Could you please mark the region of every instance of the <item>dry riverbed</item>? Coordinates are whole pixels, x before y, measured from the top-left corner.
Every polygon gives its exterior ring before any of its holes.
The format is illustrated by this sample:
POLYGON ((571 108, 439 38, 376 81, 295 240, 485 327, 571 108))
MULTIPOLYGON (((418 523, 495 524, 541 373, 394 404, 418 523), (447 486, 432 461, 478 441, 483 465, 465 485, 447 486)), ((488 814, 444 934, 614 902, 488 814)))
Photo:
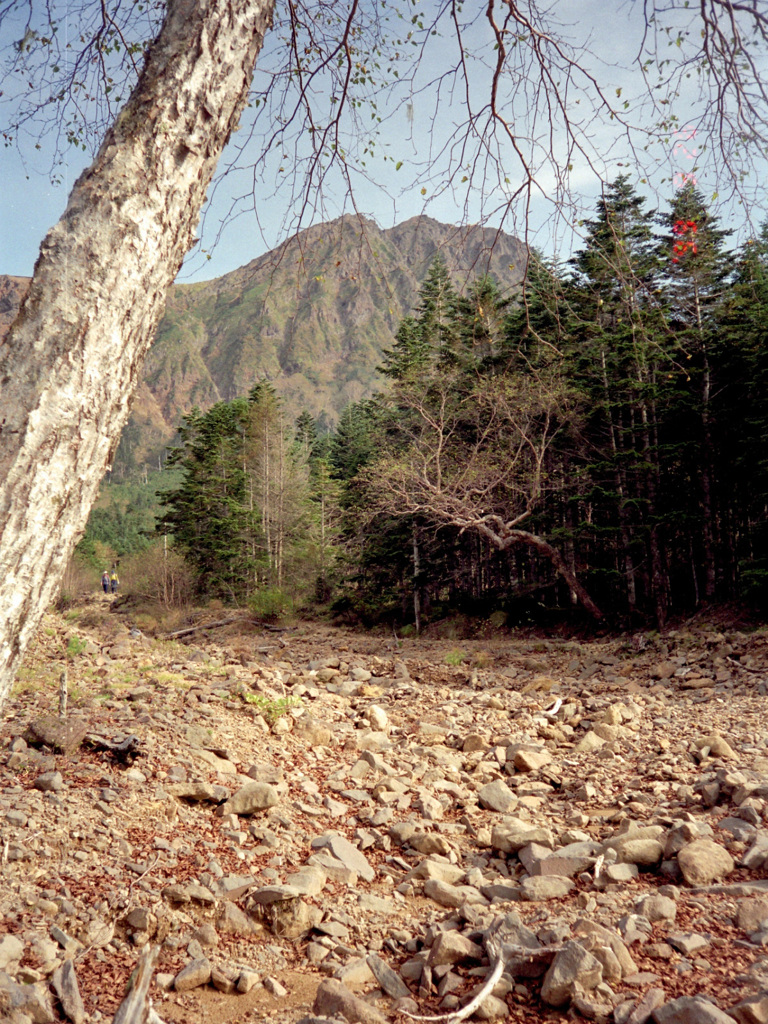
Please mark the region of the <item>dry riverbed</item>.
POLYGON ((305 624, 278 633, 243 621, 167 641, 145 636, 106 599, 46 620, 4 713, 0 743, 0 1021, 111 1021, 141 950, 160 948, 151 999, 165 1022, 407 1021, 407 1014, 451 1015, 482 993, 471 1019, 527 1022, 587 1019, 620 1024, 758 1024, 768 1022, 768 727, 764 710, 768 680, 768 633, 694 624, 665 635, 641 634, 589 642, 500 634, 473 640, 404 639, 305 624), (70 650, 68 714, 59 719, 59 681, 70 650))

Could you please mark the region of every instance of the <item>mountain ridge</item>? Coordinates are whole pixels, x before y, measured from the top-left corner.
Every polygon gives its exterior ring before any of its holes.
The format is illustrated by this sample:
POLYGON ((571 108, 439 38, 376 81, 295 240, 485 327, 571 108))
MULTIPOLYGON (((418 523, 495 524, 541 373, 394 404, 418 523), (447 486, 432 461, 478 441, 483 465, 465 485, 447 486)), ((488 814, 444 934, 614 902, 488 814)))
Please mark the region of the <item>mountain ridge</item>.
MULTIPOLYGON (((349 215, 309 228, 241 267, 209 281, 173 285, 133 403, 130 420, 123 433, 114 466, 125 471, 155 462, 175 433, 182 417, 195 406, 204 407, 245 394, 258 378, 268 377, 283 397, 290 417, 306 408, 325 430, 333 427, 344 407, 373 393, 383 382, 376 372, 402 318, 414 308, 421 285, 437 252, 442 253, 458 291, 485 273, 492 275, 505 293, 513 290, 522 278, 527 250, 518 239, 489 227, 446 225, 422 215, 385 230, 366 217, 349 215)), ((0 275, 0 338, 10 324, 29 279, 0 275)))

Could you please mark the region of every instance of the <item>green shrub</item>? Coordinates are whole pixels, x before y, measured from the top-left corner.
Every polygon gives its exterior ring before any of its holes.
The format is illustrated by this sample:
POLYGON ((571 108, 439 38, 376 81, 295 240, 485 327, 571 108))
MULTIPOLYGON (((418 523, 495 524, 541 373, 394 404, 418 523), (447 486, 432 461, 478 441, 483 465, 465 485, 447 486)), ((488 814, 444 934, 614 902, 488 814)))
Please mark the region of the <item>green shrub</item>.
POLYGON ((68 658, 72 659, 77 656, 83 653, 87 646, 87 642, 75 636, 71 636, 68 642, 66 653, 68 658))
POLYGON ((258 618, 268 620, 278 619, 292 610, 292 599, 278 587, 268 587, 259 590, 250 596, 248 600, 249 608, 258 618))
POLYGON ((457 666, 463 663, 466 659, 466 654, 459 650, 451 650, 445 656, 445 663, 452 666, 457 666))
POLYGON ((247 704, 255 706, 268 724, 272 725, 292 707, 298 706, 301 702, 301 698, 296 696, 288 696, 280 698, 270 698, 263 694, 243 693, 242 698, 247 704))

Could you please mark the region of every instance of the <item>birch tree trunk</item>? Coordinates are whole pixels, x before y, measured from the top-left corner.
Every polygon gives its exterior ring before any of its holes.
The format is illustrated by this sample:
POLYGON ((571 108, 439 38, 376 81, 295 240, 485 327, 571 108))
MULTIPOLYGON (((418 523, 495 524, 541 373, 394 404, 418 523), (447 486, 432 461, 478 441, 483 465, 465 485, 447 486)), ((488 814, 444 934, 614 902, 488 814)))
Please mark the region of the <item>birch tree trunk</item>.
POLYGON ((65 214, 44 240, 29 290, 16 320, 0 349, 0 707, 5 699, 21 657, 57 587, 75 545, 82 532, 102 476, 126 419, 141 365, 163 310, 166 293, 193 241, 200 210, 220 153, 239 119, 248 95, 254 64, 271 21, 274 0, 170 0, 162 30, 150 49, 136 88, 105 139, 94 162, 74 186, 65 214))

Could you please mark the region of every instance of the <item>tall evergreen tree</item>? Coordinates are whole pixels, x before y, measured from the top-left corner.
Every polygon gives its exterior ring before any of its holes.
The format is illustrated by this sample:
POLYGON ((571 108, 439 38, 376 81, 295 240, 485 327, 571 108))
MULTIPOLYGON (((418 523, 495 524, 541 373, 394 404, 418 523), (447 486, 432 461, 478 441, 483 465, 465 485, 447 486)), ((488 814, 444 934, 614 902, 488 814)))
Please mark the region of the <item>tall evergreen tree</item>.
POLYGON ((768 428, 768 225, 766 221, 756 236, 745 243, 735 262, 734 280, 726 296, 725 308, 720 318, 718 384, 713 400, 720 487, 724 505, 728 508, 728 548, 736 592, 765 608, 768 604, 768 428))
POLYGON ((725 250, 725 240, 731 232, 720 228, 717 217, 708 209, 703 196, 691 182, 675 193, 668 212, 661 220, 663 231, 658 251, 664 267, 664 294, 667 316, 675 337, 690 386, 691 411, 688 426, 682 418, 677 429, 687 441, 681 457, 692 470, 692 491, 698 494, 699 511, 691 509, 688 519, 689 530, 696 521, 699 551, 694 551, 692 560, 702 567, 701 574, 694 573, 694 584, 701 599, 711 601, 715 598, 718 581, 718 569, 722 570, 717 522, 718 506, 713 470, 715 455, 713 428, 713 395, 716 388, 714 374, 721 359, 718 318, 722 311, 727 277, 731 269, 731 261, 725 250))
POLYGON ((663 538, 664 513, 660 506, 665 458, 659 431, 668 398, 667 373, 675 358, 666 338, 655 295, 659 267, 653 232, 653 216, 626 176, 621 176, 607 188, 598 205, 596 219, 587 222, 586 243, 572 261, 575 274, 570 295, 568 356, 570 373, 589 401, 585 438, 589 454, 586 465, 589 484, 588 521, 583 528, 608 549, 593 555, 613 577, 616 595, 621 594, 631 616, 647 598, 652 601, 657 621, 663 625, 668 613, 669 597, 663 538))
POLYGON ((243 450, 249 407, 247 400, 239 399, 229 403, 219 403, 203 414, 197 408, 185 417, 179 430, 181 445, 170 452, 169 465, 180 465, 184 472, 181 484, 172 491, 159 493, 167 508, 157 527, 163 532, 173 534, 176 542, 196 566, 199 590, 232 596, 240 592, 252 562, 249 542, 254 526, 246 500, 246 477, 243 462, 243 450))

